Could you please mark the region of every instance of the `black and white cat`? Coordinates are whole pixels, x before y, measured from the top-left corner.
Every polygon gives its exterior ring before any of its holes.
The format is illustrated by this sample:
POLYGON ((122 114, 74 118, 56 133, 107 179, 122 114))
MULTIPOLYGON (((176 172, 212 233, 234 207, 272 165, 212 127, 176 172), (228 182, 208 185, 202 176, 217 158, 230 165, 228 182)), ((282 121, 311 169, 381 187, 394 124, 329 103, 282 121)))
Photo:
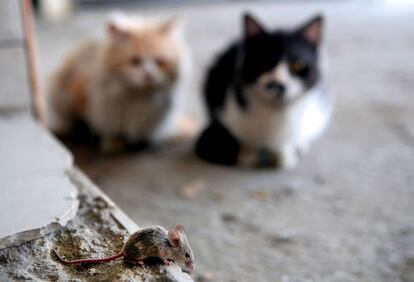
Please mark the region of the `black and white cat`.
POLYGON ((244 17, 244 37, 230 46, 218 59, 209 71, 204 91, 209 117, 209 124, 198 139, 196 146, 196 154, 203 159, 211 162, 228 165, 236 164, 249 167, 272 166, 283 168, 293 168, 297 163, 300 156, 307 151, 308 147, 324 130, 329 120, 332 105, 330 96, 324 86, 322 57, 320 53, 321 46, 323 17, 317 16, 292 31, 268 31, 256 20, 247 13, 244 17))

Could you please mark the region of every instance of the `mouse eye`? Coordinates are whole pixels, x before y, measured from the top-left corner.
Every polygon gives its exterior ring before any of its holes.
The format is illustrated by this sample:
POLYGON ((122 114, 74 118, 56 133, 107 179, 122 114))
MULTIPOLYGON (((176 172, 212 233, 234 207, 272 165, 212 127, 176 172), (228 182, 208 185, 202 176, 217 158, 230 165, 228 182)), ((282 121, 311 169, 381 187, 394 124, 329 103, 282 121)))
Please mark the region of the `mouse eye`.
POLYGON ((190 257, 190 254, 189 253, 185 253, 185 257, 188 258, 190 257))

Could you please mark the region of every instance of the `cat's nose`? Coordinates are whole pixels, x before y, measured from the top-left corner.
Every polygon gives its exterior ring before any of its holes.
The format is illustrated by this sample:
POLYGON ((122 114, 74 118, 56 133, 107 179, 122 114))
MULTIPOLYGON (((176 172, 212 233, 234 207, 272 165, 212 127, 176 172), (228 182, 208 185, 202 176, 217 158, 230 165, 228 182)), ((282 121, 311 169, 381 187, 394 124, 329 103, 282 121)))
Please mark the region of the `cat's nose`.
POLYGON ((145 82, 150 83, 152 83, 154 79, 152 75, 151 74, 146 72, 144 75, 144 78, 145 82))
POLYGON ((267 90, 272 92, 276 95, 281 98, 284 96, 286 89, 286 87, 282 84, 278 82, 274 81, 271 81, 267 83, 266 88, 267 90))

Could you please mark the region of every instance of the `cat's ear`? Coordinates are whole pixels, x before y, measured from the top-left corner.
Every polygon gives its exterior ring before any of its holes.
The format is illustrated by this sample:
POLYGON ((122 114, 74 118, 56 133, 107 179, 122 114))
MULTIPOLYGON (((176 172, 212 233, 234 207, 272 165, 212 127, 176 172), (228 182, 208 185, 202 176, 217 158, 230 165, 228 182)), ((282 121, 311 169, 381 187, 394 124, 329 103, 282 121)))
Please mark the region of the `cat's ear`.
POLYGON ((111 14, 110 17, 107 22, 106 27, 107 33, 110 39, 114 41, 115 42, 121 42, 129 37, 129 35, 128 31, 124 28, 125 24, 125 23, 128 19, 126 15, 120 12, 116 12, 111 14))
POLYGON ((262 33, 265 33, 265 30, 261 24, 252 16, 248 13, 246 13, 243 18, 244 28, 244 35, 246 39, 247 39, 262 33))
POLYGON ((322 15, 317 15, 310 20, 299 28, 298 31, 299 35, 312 45, 315 46, 319 45, 322 39, 323 18, 322 15))
POLYGON ((159 28, 160 32, 166 34, 172 33, 178 26, 179 25, 179 21, 178 18, 174 17, 169 19, 168 19, 160 23, 159 28))
POLYGON ((113 41, 118 42, 124 41, 124 40, 128 38, 129 34, 129 33, 118 26, 114 23, 112 22, 108 22, 107 25, 107 32, 109 36, 113 41))

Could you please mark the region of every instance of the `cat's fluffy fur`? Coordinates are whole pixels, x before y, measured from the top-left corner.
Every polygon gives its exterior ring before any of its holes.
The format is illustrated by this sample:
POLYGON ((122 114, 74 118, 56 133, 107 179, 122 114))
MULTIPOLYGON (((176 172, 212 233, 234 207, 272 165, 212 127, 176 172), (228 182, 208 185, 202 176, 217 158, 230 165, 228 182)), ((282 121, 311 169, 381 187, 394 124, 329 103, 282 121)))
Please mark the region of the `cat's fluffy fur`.
POLYGON ((77 121, 85 122, 93 132, 102 138, 104 145, 115 139, 121 139, 126 142, 158 142, 171 135, 176 128, 181 86, 188 73, 189 57, 182 33, 181 26, 176 19, 160 20, 152 20, 117 14, 111 16, 106 25, 106 35, 104 39, 87 41, 73 51, 53 75, 47 97, 47 119, 49 127, 54 131, 62 134, 70 132, 77 121))
POLYGON ((221 164, 238 164, 246 166, 277 166, 283 168, 293 168, 297 163, 300 155, 306 151, 310 143, 322 133, 329 119, 331 110, 331 98, 324 86, 324 69, 320 52, 323 20, 319 15, 293 31, 268 31, 250 15, 244 15, 244 38, 234 43, 222 54, 209 70, 205 87, 205 97, 210 120, 208 126, 201 135, 196 145, 196 152, 202 159, 221 164))

